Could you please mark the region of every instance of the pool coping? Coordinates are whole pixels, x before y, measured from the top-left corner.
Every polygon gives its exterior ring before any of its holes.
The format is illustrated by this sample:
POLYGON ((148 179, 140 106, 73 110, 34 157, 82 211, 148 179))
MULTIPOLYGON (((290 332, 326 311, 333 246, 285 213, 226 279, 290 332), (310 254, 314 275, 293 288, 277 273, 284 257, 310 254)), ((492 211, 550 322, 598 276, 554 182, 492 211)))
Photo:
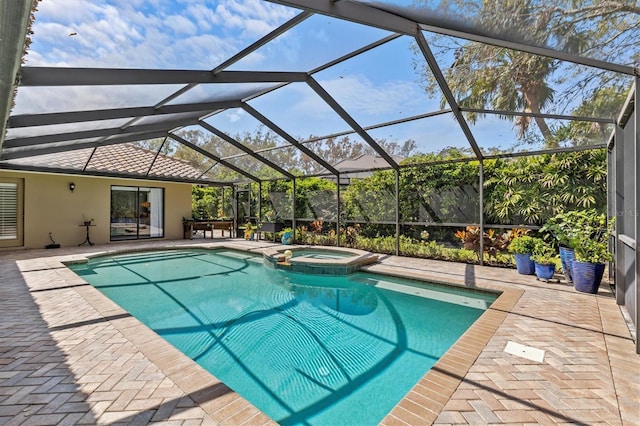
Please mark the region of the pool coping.
POLYGON ((478 287, 469 287, 465 280, 456 279, 444 280, 431 277, 425 272, 401 270, 375 265, 378 267, 364 267, 362 271, 402 278, 407 278, 455 288, 462 288, 469 291, 498 294, 497 298, 485 311, 446 352, 381 422, 380 425, 417 424, 430 424, 434 423, 492 337, 524 293, 524 290, 483 283, 478 287))
MULTIPOLYGON (((421 281, 471 291, 498 293, 498 297, 402 399, 381 421, 381 425, 428 423, 434 422, 486 345, 524 291, 496 285, 486 285, 470 288, 463 282, 448 281, 429 278, 426 272, 403 271, 374 264, 362 266, 361 271, 421 281)), ((111 321, 113 325, 171 380, 190 396, 217 422, 229 422, 230 405, 236 411, 233 424, 251 419, 252 423, 278 424, 249 402, 229 388, 224 383, 181 352, 91 285, 77 288, 81 296, 101 315, 107 318, 119 318, 111 321)), ((151 248, 145 247, 130 247, 110 250, 59 260, 62 265, 82 263, 91 258, 139 252, 175 250, 189 248, 184 246, 151 248)), ((263 248, 258 251, 231 243, 199 245, 191 248, 214 250, 233 250, 256 254, 283 253, 289 246, 263 248)), ((294 246, 294 248, 309 248, 306 246, 294 246)), ((358 251, 365 255, 369 252, 358 251)))
MULTIPOLYGON (((129 246, 90 253, 54 257, 47 262, 47 267, 68 280, 69 284, 68 288, 72 288, 100 315, 104 318, 135 347, 186 395, 194 401, 215 422, 230 422, 235 425, 248 420, 256 424, 277 425, 274 421, 227 386, 220 380, 173 346, 167 341, 68 268, 67 265, 82 264, 93 258, 115 255, 154 251, 162 251, 188 249, 211 249, 216 250, 223 247, 187 246, 145 247, 129 246)), ((65 288, 58 285, 57 289, 65 288)))
POLYGON ((237 423, 249 420, 255 423, 266 424, 276 424, 273 420, 227 386, 223 382, 180 351, 156 333, 103 294, 93 286, 89 285, 77 288, 81 296, 100 314, 107 318, 117 318, 110 320, 114 327, 146 357, 154 364, 187 395, 191 397, 213 420, 219 422, 223 421, 237 423))
MULTIPOLYGON (((567 283, 543 283, 510 269, 381 254, 380 262, 366 267, 367 271, 462 286, 479 291, 503 291, 499 298, 383 420, 380 424, 401 425, 436 423, 577 423, 639 424, 640 383, 636 381, 640 361, 623 314, 607 284, 603 283, 597 296, 578 293, 567 283), (548 350, 544 363, 528 361, 505 352, 505 343, 510 340, 548 350)), ((101 346, 105 335, 89 324, 97 324, 99 330, 117 329, 122 341, 167 377, 162 389, 184 392, 179 399, 169 398, 159 406, 146 408, 148 391, 137 392, 118 376, 126 371, 116 364, 108 382, 113 388, 113 399, 106 399, 103 392, 95 393, 84 369, 87 364, 69 360, 72 369, 69 383, 76 383, 76 397, 65 403, 71 384, 33 393, 30 381, 56 379, 46 370, 36 370, 42 361, 39 353, 19 355, 15 362, 0 367, 0 382, 5 396, 0 396, 0 419, 12 419, 19 422, 51 417, 53 402, 45 406, 32 398, 55 397, 55 405, 65 409, 57 418, 79 418, 82 408, 77 401, 87 401, 84 417, 103 423, 109 419, 158 417, 171 421, 200 418, 197 424, 276 424, 272 420, 171 346, 155 333, 126 314, 93 287, 79 282, 78 276, 59 262, 115 253, 182 248, 206 248, 240 250, 260 255, 274 243, 237 240, 197 241, 184 240, 119 243, 90 247, 66 247, 56 250, 19 250, 2 252, 4 284, 12 298, 0 302, 9 309, 2 313, 8 325, 22 329, 32 323, 46 321, 43 332, 54 345, 63 345, 53 356, 83 357, 95 345, 101 346), (62 329, 86 334, 87 349, 67 350, 75 344, 62 329), (117 411, 128 396, 136 395, 127 411, 117 411), (21 381, 29 365, 34 365, 31 375, 21 381), (35 364, 14 364, 30 357, 35 364), (193 408, 185 408, 191 400, 198 402, 193 408), (65 305, 65 300, 74 300, 73 305, 65 305)), ((4 335, 5 342, 16 345, 11 354, 33 339, 30 331, 26 337, 4 335)), ((148 390, 157 387, 153 382, 138 382, 148 390)))

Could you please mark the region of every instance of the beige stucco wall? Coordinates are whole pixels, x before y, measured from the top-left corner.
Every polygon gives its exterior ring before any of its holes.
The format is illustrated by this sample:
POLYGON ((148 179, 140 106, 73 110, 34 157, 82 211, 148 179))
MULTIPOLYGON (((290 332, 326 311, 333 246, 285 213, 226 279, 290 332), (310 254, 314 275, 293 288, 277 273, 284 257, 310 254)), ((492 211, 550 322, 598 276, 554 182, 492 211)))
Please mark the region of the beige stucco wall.
POLYGON ((153 187, 164 188, 165 214, 164 227, 164 239, 183 239, 182 218, 191 215, 191 184, 80 176, 4 171, 0 170, 0 178, 24 178, 24 248, 43 248, 50 243, 49 236, 50 231, 54 240, 62 246, 75 246, 84 241, 86 234, 85 227, 81 226, 85 217, 89 219, 93 218, 95 226, 91 228, 91 241, 97 244, 106 244, 110 242, 110 193, 112 185, 153 187), (71 192, 68 185, 75 182, 75 190, 71 192))

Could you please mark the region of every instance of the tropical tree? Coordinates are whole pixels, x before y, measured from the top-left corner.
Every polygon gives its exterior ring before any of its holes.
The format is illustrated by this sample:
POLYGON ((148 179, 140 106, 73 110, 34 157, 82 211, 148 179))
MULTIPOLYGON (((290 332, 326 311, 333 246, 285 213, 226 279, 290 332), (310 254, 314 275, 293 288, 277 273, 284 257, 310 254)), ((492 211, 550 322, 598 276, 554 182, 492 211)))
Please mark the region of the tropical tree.
MULTIPOLYGON (((545 106, 553 101, 554 91, 545 80, 554 72, 559 62, 550 58, 480 43, 459 44, 455 49, 453 63, 444 72, 447 83, 462 107, 477 109, 490 109, 506 111, 521 111, 540 114, 545 106)), ((505 34, 516 31, 516 35, 536 44, 544 44, 549 37, 547 32, 548 16, 532 14, 532 0, 509 0, 502 2, 464 2, 464 6, 475 10, 476 19, 485 29, 496 33, 505 34)), ((515 124, 518 129, 518 137, 523 138, 529 128, 530 117, 517 117, 515 124)), ((551 139, 552 134, 544 119, 538 116, 533 117, 545 139, 551 139)), ((432 92, 438 83, 426 69, 423 76, 428 91, 432 92)), ((477 120, 477 113, 467 115, 471 121, 477 120)), ((511 118, 504 114, 502 118, 511 118)))
MULTIPOLYGON (((537 115, 553 102, 564 103, 560 110, 568 107, 578 94, 589 100, 602 87, 619 85, 621 79, 628 87, 630 80, 628 76, 566 64, 554 59, 499 47, 477 43, 433 36, 431 41, 440 47, 438 55, 447 83, 462 107, 533 113, 528 115, 501 114, 501 118, 513 120, 520 139, 527 140, 532 130, 530 123, 534 120, 548 147, 556 147, 559 141, 545 119, 537 115), (563 93, 555 92, 561 86, 563 93)), ((463 11, 470 25, 483 32, 511 41, 594 57, 620 63, 638 64, 640 57, 637 47, 637 41, 640 34, 640 8, 635 0, 615 0, 604 2, 585 0, 562 2, 543 0, 509 0, 500 2, 464 0, 444 0, 439 8, 450 14, 463 11)), ((438 82, 427 69, 421 69, 426 92, 433 93, 437 91, 438 82)), ((593 116, 602 117, 607 111, 592 110, 593 116)), ((472 122, 478 118, 478 113, 467 113, 472 122)))
MULTIPOLYGON (((612 119, 616 119, 620 111, 620 105, 623 105, 627 95, 626 89, 621 86, 607 86, 594 91, 592 97, 583 103, 572 112, 577 116, 588 117, 600 116, 612 119)), ((605 143, 613 130, 613 125, 600 121, 596 122, 592 121, 572 121, 560 129, 555 133, 558 139, 565 139, 573 141, 573 145, 580 146, 605 143)))
POLYGON ((221 188, 217 187, 211 187, 197 186, 197 185, 192 188, 192 215, 196 218, 216 218, 224 215, 219 214, 222 207, 222 195, 221 188))

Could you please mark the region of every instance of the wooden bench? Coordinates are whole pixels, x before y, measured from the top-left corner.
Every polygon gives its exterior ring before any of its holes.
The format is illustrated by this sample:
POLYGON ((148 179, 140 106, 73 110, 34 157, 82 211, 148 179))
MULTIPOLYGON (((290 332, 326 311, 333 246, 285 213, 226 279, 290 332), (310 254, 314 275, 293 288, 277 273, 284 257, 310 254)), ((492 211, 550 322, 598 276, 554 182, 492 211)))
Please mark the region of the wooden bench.
POLYGON ((185 237, 186 239, 187 229, 189 233, 189 238, 193 238, 193 233, 199 231, 203 231, 205 236, 207 231, 211 231, 211 238, 213 238, 213 230, 222 230, 222 237, 224 237, 224 232, 225 230, 229 231, 229 237, 232 237, 233 227, 234 224, 233 221, 211 220, 190 220, 184 222, 185 228, 185 237))

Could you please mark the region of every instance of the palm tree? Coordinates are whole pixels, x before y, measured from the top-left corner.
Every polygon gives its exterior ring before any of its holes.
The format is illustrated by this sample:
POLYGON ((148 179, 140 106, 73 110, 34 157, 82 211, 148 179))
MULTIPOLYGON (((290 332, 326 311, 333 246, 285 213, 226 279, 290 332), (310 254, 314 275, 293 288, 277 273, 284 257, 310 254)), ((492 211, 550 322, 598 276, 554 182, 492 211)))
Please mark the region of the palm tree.
MULTIPOLYGON (((462 48, 457 60, 444 74, 453 93, 459 98, 459 106, 469 108, 532 112, 537 125, 546 141, 553 141, 552 134, 544 118, 534 115, 540 114, 547 105, 552 102, 554 93, 545 80, 556 68, 558 61, 548 58, 477 43, 472 43, 462 48)), ((529 116, 519 116, 514 123, 518 129, 518 135, 521 139, 527 132, 531 121, 529 116)), ((470 120, 475 121, 477 114, 468 114, 470 120)))
MULTIPOLYGON (((476 109, 486 109, 527 112, 534 116, 518 116, 514 121, 521 139, 528 133, 532 119, 536 123, 548 146, 555 146, 557 142, 545 120, 538 115, 554 100, 554 91, 548 83, 552 75, 559 67, 560 61, 547 57, 538 56, 514 50, 474 42, 458 44, 455 48, 453 64, 444 72, 446 81, 461 107, 476 109)), ((556 25, 557 14, 549 9, 541 8, 540 2, 532 0, 509 0, 498 2, 479 2, 472 0, 450 0, 449 5, 452 11, 464 12, 478 29, 507 39, 541 46, 554 45, 559 49, 574 51, 584 50, 586 36, 569 25, 556 25)), ((423 78, 428 92, 433 93, 437 84, 427 69, 423 69, 423 78)), ((446 58, 456 41, 450 42, 443 52, 446 58)), ((478 113, 469 113, 467 118, 473 122, 478 118, 478 113)), ((505 119, 513 119, 512 115, 500 115, 505 119)))

